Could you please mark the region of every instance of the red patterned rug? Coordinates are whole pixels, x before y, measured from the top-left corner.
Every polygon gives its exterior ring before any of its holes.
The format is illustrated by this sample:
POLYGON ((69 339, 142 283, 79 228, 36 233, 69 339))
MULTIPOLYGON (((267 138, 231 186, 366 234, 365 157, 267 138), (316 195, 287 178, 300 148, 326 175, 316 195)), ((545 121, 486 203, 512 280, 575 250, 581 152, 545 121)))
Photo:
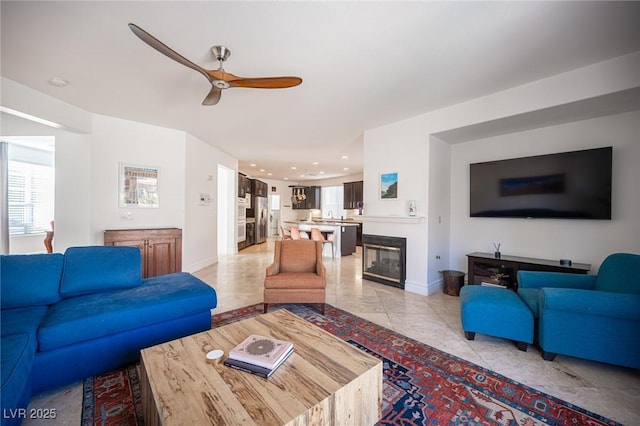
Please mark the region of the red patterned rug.
MULTIPOLYGON (((324 315, 307 305, 283 305, 286 309, 382 360, 384 373, 382 418, 378 425, 518 425, 523 426, 548 425, 618 425, 618 423, 521 384, 488 370, 433 348, 327 304, 324 315)), ((124 425, 144 425, 141 413, 137 365, 84 380, 83 425, 113 424, 124 425)), ((213 328, 262 313, 262 303, 213 316, 213 328)))

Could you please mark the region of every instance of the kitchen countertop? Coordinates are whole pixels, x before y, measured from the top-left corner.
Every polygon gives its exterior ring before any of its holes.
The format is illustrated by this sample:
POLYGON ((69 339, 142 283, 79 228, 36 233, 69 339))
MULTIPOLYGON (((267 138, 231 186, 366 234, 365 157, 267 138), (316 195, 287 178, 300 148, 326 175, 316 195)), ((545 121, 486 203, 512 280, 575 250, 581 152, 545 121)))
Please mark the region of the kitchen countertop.
POLYGON ((359 226, 361 222, 357 222, 354 220, 327 220, 324 219, 320 220, 314 220, 310 221, 306 220, 288 221, 284 222, 287 223, 302 225, 313 225, 336 226, 359 226))

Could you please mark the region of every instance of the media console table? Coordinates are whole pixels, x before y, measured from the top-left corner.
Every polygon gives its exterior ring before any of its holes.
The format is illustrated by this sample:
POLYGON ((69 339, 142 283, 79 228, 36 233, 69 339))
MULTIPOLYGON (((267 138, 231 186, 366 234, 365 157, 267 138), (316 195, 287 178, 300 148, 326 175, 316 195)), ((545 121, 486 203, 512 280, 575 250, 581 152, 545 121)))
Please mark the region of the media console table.
POLYGON ((483 279, 500 274, 504 275, 507 287, 517 289, 517 272, 520 270, 557 272, 587 274, 591 268, 591 264, 575 263, 568 265, 561 265, 560 261, 503 255, 499 258, 495 258, 493 253, 485 253, 476 252, 465 255, 468 257, 468 284, 481 284, 483 279))

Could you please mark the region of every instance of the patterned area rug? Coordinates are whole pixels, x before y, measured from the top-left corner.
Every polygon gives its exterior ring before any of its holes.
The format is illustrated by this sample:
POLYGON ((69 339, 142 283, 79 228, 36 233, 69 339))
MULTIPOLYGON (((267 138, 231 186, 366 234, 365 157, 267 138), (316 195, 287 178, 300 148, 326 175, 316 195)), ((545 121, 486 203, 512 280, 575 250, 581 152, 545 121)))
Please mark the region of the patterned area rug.
MULTIPOLYGON (((619 425, 617 423, 521 384, 488 370, 423 344, 327 304, 324 316, 309 305, 282 305, 274 308, 285 308, 318 326, 382 360, 384 373, 382 418, 378 425, 511 425, 530 426, 539 425, 619 425)), ((84 380, 83 425, 113 424, 124 425, 144 425, 141 413, 137 365, 84 380)), ((262 303, 213 316, 213 328, 263 313, 262 303)))

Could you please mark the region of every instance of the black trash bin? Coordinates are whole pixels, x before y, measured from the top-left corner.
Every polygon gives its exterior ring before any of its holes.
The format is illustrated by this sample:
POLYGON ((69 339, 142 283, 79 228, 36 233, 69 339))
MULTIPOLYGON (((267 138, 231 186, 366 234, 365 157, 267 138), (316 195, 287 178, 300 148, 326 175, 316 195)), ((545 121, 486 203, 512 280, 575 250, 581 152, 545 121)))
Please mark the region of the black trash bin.
POLYGON ((459 296, 460 290, 464 283, 464 279, 465 273, 460 271, 450 270, 439 271, 443 274, 443 292, 448 295, 455 296, 459 296))

